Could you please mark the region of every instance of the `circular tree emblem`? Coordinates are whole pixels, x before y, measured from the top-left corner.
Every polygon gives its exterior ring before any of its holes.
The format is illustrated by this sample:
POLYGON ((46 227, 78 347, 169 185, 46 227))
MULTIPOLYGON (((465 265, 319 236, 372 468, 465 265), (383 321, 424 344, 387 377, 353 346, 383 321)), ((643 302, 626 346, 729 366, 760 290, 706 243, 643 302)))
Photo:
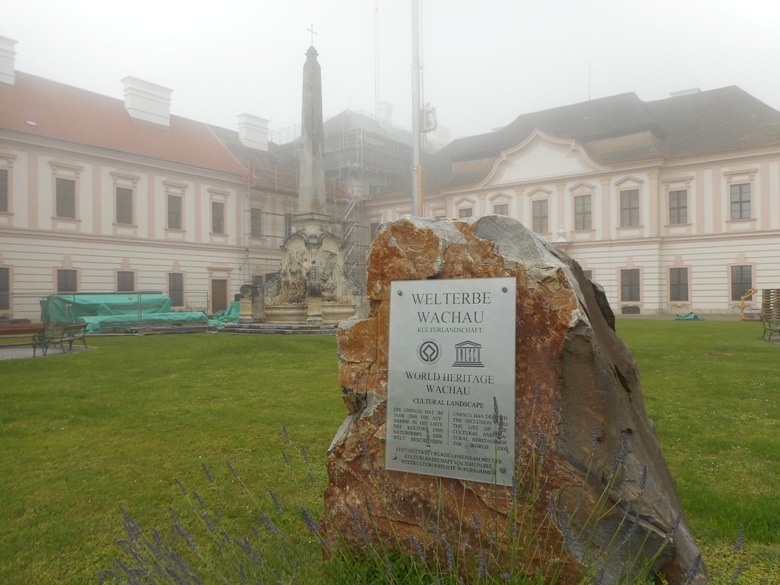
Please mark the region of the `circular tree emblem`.
POLYGON ((432 340, 426 340, 419 346, 417 351, 418 357, 422 363, 429 365, 433 364, 440 358, 440 347, 432 340))

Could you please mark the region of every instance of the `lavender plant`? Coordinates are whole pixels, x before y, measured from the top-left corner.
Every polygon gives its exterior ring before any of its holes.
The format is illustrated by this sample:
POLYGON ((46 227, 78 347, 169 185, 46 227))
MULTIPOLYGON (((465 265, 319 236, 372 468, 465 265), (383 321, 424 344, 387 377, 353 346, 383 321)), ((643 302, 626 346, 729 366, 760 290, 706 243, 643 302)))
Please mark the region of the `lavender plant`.
MULTIPOLYGON (((145 531, 125 509, 120 510, 126 536, 116 542, 121 552, 111 565, 97 574, 99 582, 132 585, 204 585, 213 583, 412 584, 463 585, 467 584, 556 585, 561 579, 562 546, 588 552, 592 530, 612 512, 621 516, 607 548, 612 551, 630 550, 624 569, 625 585, 647 585, 656 581, 651 569, 656 558, 641 556, 642 543, 633 542, 640 517, 629 504, 610 502, 609 494, 623 465, 624 449, 612 458, 611 478, 598 503, 583 526, 575 530, 569 521, 577 515, 586 489, 583 485, 574 510, 559 509, 551 498, 546 516, 540 521, 533 514, 534 505, 546 492, 543 466, 548 449, 547 428, 533 419, 524 434, 517 433, 518 465, 511 488, 499 488, 511 493, 511 506, 506 522, 465 512, 463 504, 467 487, 454 480, 435 478, 441 496, 446 489, 461 502, 457 526, 445 528, 443 509, 426 510, 419 526, 419 536, 408 536, 408 547, 400 546, 400 534, 388 539, 380 529, 377 517, 395 512, 391 499, 382 499, 383 510, 375 510, 367 496, 359 507, 344 501, 344 508, 361 536, 362 548, 349 547, 344 538, 326 540, 314 510, 285 503, 272 487, 261 492, 246 485, 239 471, 226 461, 228 483, 251 495, 256 519, 248 526, 238 526, 223 517, 217 505, 209 503, 199 492, 176 482, 186 504, 181 512, 171 508, 171 524, 165 531, 145 531), (461 547, 466 523, 478 540, 461 547)), ((284 428, 285 439, 297 456, 295 462, 282 450, 286 467, 306 477, 306 483, 319 492, 313 463, 306 448, 296 446, 284 428)), ((583 554, 584 570, 580 585, 597 585, 607 582, 602 557, 583 554)), ((202 467, 211 496, 230 497, 206 465, 202 467)), ((724 585, 736 583, 742 571, 741 565, 720 581, 724 585)), ((701 558, 696 561, 685 576, 692 581, 700 569, 701 558)), ((375 467, 365 442, 360 449, 370 469, 375 467)), ((739 552, 745 535, 741 530, 733 553, 739 552)), ((500 418, 495 419, 497 441, 502 431, 500 418)), ((641 492, 647 480, 646 468, 639 482, 641 492)), ((596 460, 595 431, 590 465, 596 460)), ((674 537, 674 525, 665 537, 667 543, 674 537)))

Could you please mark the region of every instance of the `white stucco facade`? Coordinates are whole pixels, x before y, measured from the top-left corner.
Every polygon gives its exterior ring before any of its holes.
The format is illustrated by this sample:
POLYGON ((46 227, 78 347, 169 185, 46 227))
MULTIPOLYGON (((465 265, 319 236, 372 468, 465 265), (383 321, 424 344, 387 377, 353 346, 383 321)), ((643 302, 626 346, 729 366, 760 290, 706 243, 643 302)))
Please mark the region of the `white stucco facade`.
POLYGON ((54 293, 105 293, 139 291, 161 292, 172 297, 174 309, 213 312, 227 308, 242 286, 278 269, 289 216, 295 205, 292 188, 268 189, 252 174, 258 160, 272 157, 266 152, 243 144, 237 133, 157 111, 151 121, 123 102, 11 70, 12 83, 0 83, 0 319, 37 319, 39 298, 54 293))
POLYGON ((0 163, 9 173, 9 193, 7 210, 0 212, 0 266, 12 270, 11 291, 49 293, 58 291, 57 270, 73 270, 76 274, 76 290, 87 292, 109 292, 117 290, 117 271, 133 272, 136 290, 169 292, 168 273, 180 273, 183 279, 184 303, 181 308, 212 309, 209 294, 213 278, 226 280, 228 294, 241 286, 237 275, 243 248, 242 188, 238 178, 205 172, 184 172, 173 165, 117 157, 108 160, 104 153, 89 153, 28 144, 2 136, 0 140, 0 163), (56 210, 56 178, 75 180, 75 217, 60 217, 56 210), (131 193, 131 222, 117 221, 116 187, 128 189, 131 193), (169 194, 182 198, 181 228, 168 228, 166 203, 169 194), (224 233, 213 233, 211 229, 212 201, 224 204, 224 233))
MULTIPOLYGON (((504 150, 490 160, 453 161, 451 175, 456 176, 461 168, 475 176, 466 166, 482 165, 483 178, 459 187, 439 186, 423 195, 424 216, 459 218, 497 213, 511 215, 577 260, 596 282, 603 286, 615 313, 740 313, 740 289, 752 287, 759 289, 780 288, 780 146, 670 159, 662 157, 611 164, 595 161, 575 139, 561 139, 536 128, 523 142, 504 150), (750 278, 745 287, 732 281, 735 275, 750 278), (620 209, 625 196, 634 209, 620 209), (742 198, 733 206, 732 197, 742 198)), ((411 213, 411 199, 402 191, 372 201, 370 220, 374 223, 388 222, 411 213)), ((760 306, 758 294, 747 306, 760 306)))

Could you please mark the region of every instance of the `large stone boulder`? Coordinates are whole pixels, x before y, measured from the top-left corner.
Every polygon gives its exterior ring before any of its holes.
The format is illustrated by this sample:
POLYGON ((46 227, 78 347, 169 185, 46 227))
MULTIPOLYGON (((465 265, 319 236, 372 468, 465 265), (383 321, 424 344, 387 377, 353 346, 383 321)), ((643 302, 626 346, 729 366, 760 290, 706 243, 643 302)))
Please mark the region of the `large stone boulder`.
POLYGON ((323 527, 327 539, 360 549, 401 550, 448 568, 453 557, 463 567, 502 572, 557 572, 561 583, 577 582, 587 566, 600 583, 617 583, 622 574, 635 575, 644 563, 671 585, 708 583, 707 573, 687 525, 651 421, 646 416, 636 362, 614 331, 614 318, 601 288, 587 280, 577 263, 509 217, 490 216, 468 221, 404 219, 382 226, 371 248, 367 290, 370 302, 368 314, 345 321, 339 329, 339 379, 348 415, 329 448, 323 527), (515 277, 516 283, 515 485, 507 486, 386 470, 385 463, 390 293, 391 281, 515 277))

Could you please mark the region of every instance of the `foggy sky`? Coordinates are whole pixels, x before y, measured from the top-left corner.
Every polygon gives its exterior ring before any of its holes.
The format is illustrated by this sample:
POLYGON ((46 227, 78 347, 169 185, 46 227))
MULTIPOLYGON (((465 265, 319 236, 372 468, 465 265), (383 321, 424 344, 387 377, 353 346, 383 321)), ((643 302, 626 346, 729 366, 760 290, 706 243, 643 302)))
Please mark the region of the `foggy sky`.
MULTIPOLYGON (((379 100, 394 104, 394 123, 411 129, 411 0, 189 0, 135 0, 129 4, 100 0, 3 0, 0 34, 17 40, 16 69, 122 100, 121 78, 130 75, 173 89, 171 113, 236 130, 238 114, 245 112, 271 120, 272 130, 300 123, 302 65, 311 39, 306 29, 312 24, 317 33, 314 40, 322 69, 324 109, 326 119, 347 108, 375 112, 375 40, 378 45, 379 100), (375 39, 375 7, 378 11, 378 35, 375 39)), ((631 91, 644 100, 665 98, 672 92, 696 87, 706 90, 735 84, 775 109, 780 109, 780 55, 777 36, 780 6, 776 0, 551 0, 546 2, 510 0, 423 0, 425 100, 437 109, 439 124, 451 129, 452 137, 481 133, 508 123, 520 114, 631 91)))

